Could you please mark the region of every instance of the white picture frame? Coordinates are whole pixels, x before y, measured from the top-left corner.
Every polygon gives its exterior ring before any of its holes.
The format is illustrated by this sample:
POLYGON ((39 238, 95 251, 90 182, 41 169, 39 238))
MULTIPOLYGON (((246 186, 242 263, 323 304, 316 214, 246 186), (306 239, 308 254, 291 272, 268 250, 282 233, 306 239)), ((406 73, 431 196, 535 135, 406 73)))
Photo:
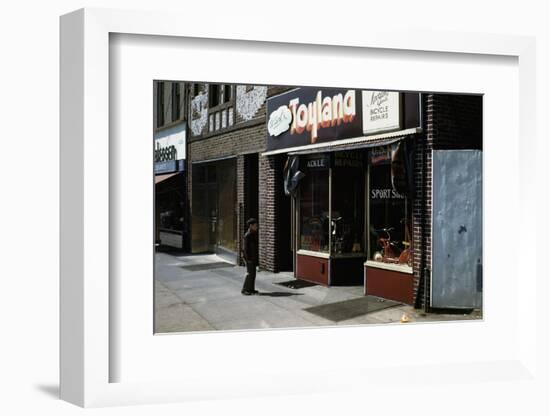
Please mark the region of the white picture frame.
MULTIPOLYGON (((536 291, 537 281, 536 258, 518 247, 516 263, 522 265, 522 284, 514 294, 515 325, 510 339, 515 343, 492 360, 457 357, 456 361, 434 358, 433 362, 419 360, 415 365, 405 365, 397 358, 394 365, 383 359, 378 367, 371 365, 352 368, 345 364, 320 369, 272 368, 254 373, 255 378, 237 377, 221 368, 214 381, 215 367, 177 380, 113 381, 112 368, 121 357, 111 348, 119 327, 110 323, 118 306, 112 302, 119 288, 108 278, 117 266, 117 259, 110 255, 110 227, 114 224, 110 212, 110 170, 113 162, 109 153, 110 115, 109 37, 114 34, 192 38, 245 42, 276 42, 281 50, 304 47, 316 48, 320 45, 330 45, 338 50, 377 50, 439 53, 442 60, 462 53, 474 61, 478 55, 510 57, 517 60, 519 93, 518 142, 523 143, 518 152, 519 176, 511 191, 517 199, 517 213, 526 214, 517 217, 519 229, 528 229, 536 214, 530 209, 536 188, 529 175, 529 155, 536 147, 535 112, 524 111, 528 103, 535 103, 535 40, 529 37, 463 33, 439 33, 388 26, 326 31, 312 24, 296 31, 284 31, 268 25, 252 26, 246 36, 231 30, 230 24, 206 27, 188 16, 172 13, 94 9, 82 9, 61 17, 61 120, 60 239, 61 243, 60 284, 60 394, 62 399, 84 407, 171 402, 213 398, 252 397, 256 395, 330 393, 349 389, 377 391, 382 398, 391 382, 400 381, 395 388, 405 397, 413 382, 423 387, 433 382, 473 384, 487 382, 506 382, 506 388, 539 388, 542 382, 537 370, 537 325, 532 317, 537 315, 536 291)), ((327 328, 307 331, 283 331, 291 342, 308 342, 311 338, 322 340, 348 333, 356 337, 363 328, 341 329, 327 328)), ((387 327, 375 329, 395 342, 408 339, 416 333, 430 333, 429 326, 413 325, 397 332, 387 327)), ((264 343, 281 335, 281 331, 254 333, 253 339, 264 343)), ((465 336, 479 333, 481 327, 452 323, 465 336)), ((489 310, 485 321, 500 328, 507 323, 489 310)), ((305 74, 299 73, 292 85, 307 85, 305 74)), ((237 347, 248 335, 242 333, 231 340, 237 347)), ((519 270, 512 270, 510 276, 512 283, 517 283, 519 270)), ((452 395, 451 388, 438 391, 442 398, 452 395)), ((291 79, 286 73, 279 82, 284 84, 291 79)), ((204 346, 209 339, 199 337, 204 346)), ((497 296, 489 291, 486 296, 497 296)))

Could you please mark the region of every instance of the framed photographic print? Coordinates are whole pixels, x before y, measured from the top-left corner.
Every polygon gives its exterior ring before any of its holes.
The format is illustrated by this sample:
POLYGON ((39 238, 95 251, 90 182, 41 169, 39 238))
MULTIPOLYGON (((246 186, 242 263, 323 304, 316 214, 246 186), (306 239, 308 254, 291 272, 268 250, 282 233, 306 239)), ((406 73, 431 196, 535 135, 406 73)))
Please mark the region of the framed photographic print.
MULTIPOLYGON (((528 317, 535 314, 536 263, 525 239, 510 236, 509 222, 528 230, 530 191, 528 154, 535 148, 533 113, 519 110, 535 96, 534 39, 500 35, 432 33, 391 26, 349 27, 341 31, 308 25, 292 33, 253 23, 245 36, 230 29, 240 21, 208 27, 178 14, 85 9, 61 17, 61 398, 84 407, 287 394, 323 394, 357 390, 379 404, 396 394, 411 400, 417 387, 458 383, 464 392, 478 384, 505 382, 508 389, 536 385, 536 326, 528 317), (512 238, 514 255, 501 254, 512 238)), ((447 400, 453 392, 443 389, 438 400, 447 400)))

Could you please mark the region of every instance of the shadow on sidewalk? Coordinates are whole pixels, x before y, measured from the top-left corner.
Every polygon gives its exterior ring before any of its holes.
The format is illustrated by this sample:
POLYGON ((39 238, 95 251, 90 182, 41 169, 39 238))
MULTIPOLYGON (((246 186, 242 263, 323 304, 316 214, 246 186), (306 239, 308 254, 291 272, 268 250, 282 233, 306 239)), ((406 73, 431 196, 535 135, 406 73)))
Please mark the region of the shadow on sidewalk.
POLYGON ((286 297, 290 296, 303 295, 303 293, 299 293, 279 292, 260 292, 256 295, 259 296, 279 297, 286 297))

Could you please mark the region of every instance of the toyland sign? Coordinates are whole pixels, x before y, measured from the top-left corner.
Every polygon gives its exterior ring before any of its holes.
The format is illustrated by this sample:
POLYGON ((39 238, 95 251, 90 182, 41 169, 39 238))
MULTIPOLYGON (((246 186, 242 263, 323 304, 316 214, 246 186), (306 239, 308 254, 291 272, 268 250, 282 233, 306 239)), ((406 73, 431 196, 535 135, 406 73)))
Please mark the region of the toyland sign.
POLYGON ((347 90, 328 88, 308 88, 299 88, 268 99, 268 137, 267 146, 268 150, 275 150, 362 136, 400 128, 401 112, 399 93, 380 91, 347 90))

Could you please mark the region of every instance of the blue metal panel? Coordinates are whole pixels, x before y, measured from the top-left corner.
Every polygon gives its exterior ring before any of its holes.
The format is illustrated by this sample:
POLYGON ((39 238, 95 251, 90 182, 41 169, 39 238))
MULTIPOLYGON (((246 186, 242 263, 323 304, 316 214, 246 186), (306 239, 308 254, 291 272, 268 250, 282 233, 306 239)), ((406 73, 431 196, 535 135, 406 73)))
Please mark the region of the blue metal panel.
POLYGON ((478 150, 433 150, 432 175, 433 180, 432 249, 431 298, 431 306, 442 308, 481 308, 482 300, 482 152, 478 150))

